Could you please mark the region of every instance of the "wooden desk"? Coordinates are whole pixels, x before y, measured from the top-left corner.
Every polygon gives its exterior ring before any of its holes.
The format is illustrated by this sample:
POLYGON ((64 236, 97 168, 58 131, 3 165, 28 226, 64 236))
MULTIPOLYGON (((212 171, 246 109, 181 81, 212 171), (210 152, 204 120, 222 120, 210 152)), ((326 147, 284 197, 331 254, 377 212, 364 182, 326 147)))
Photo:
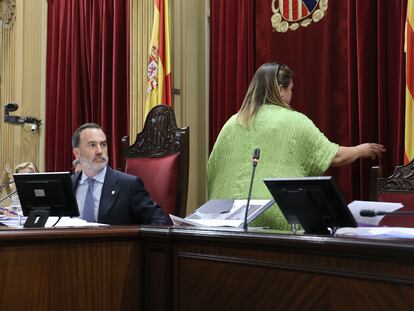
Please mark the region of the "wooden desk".
POLYGON ((151 268, 146 270, 143 287, 145 300, 144 310, 355 310, 411 310, 414 306, 414 241, 382 240, 364 240, 309 236, 278 235, 237 232, 228 232, 159 228, 141 228, 140 235, 145 261, 143 265, 151 268), (154 261, 159 269, 154 271, 154 261), (156 299, 165 296, 165 300, 156 299))
POLYGON ((414 241, 388 240, 364 240, 326 237, 281 235, 162 227, 113 227, 109 228, 25 230, 0 231, 1 292, 0 301, 0 310, 208 310, 411 310, 414 304, 414 241))
POLYGON ((0 262, 1 266, 0 275, 0 310, 138 310, 140 298, 140 274, 139 270, 140 262, 140 253, 138 239, 138 227, 104 227, 106 228, 64 229, 0 230, 0 262))

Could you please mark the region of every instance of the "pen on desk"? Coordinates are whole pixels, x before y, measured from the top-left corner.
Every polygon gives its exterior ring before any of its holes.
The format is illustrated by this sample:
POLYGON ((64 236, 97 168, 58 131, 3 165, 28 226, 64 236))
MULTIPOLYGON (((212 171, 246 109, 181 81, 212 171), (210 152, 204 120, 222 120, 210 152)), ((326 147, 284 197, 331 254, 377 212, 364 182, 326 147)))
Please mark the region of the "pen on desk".
POLYGON ((18 216, 18 213, 15 212, 6 208, 2 207, 0 207, 0 210, 3 211, 7 212, 8 213, 13 215, 18 216))

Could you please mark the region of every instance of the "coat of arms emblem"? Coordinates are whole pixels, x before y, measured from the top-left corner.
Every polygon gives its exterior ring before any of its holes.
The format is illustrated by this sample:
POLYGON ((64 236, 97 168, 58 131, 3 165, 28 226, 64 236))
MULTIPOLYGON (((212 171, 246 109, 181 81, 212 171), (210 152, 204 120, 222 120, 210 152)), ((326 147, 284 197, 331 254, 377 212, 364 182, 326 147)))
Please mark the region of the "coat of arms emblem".
POLYGON ((279 32, 286 32, 289 30, 297 30, 300 26, 305 27, 309 26, 313 22, 318 22, 325 16, 328 5, 328 0, 272 0, 272 10, 273 14, 271 18, 272 27, 279 32), (276 8, 276 2, 278 3, 276 8))

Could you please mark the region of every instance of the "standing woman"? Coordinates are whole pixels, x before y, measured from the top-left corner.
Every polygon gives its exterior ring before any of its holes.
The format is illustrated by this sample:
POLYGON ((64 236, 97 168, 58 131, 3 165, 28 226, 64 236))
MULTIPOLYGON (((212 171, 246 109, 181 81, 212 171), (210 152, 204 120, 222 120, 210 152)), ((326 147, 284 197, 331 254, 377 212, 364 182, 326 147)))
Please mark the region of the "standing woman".
MULTIPOLYGON (((253 187, 252 198, 259 199, 270 199, 271 195, 263 182, 263 178, 318 176, 322 175, 330 166, 340 166, 348 164, 359 158, 375 158, 381 155, 385 150, 382 145, 374 143, 367 143, 351 147, 344 147, 330 141, 325 137, 308 117, 292 109, 290 105, 293 89, 293 72, 285 65, 277 63, 268 63, 261 66, 256 72, 250 84, 242 105, 238 113, 230 118, 223 127, 217 139, 209 158, 207 172, 209 199, 246 199, 251 175, 251 154, 255 148, 260 148, 261 152, 260 163, 257 167, 256 176, 253 187)), ((281 230, 289 230, 289 225, 277 206, 273 207, 259 217, 252 225, 268 227, 281 230)))

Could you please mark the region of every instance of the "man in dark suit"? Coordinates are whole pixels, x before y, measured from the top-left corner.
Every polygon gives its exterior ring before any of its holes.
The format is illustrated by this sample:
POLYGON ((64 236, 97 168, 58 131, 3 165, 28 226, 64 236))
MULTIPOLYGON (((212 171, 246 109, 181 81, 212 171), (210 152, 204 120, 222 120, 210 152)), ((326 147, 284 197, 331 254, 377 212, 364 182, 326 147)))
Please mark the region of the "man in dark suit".
POLYGON ((98 124, 92 123, 86 123, 78 128, 74 133, 72 137, 72 142, 73 152, 80 165, 81 171, 72 176, 72 180, 81 218, 91 222, 96 222, 114 225, 143 224, 168 224, 169 220, 162 210, 152 199, 149 194, 145 189, 142 180, 135 176, 114 170, 107 165, 108 161, 108 154, 106 136, 98 124))

